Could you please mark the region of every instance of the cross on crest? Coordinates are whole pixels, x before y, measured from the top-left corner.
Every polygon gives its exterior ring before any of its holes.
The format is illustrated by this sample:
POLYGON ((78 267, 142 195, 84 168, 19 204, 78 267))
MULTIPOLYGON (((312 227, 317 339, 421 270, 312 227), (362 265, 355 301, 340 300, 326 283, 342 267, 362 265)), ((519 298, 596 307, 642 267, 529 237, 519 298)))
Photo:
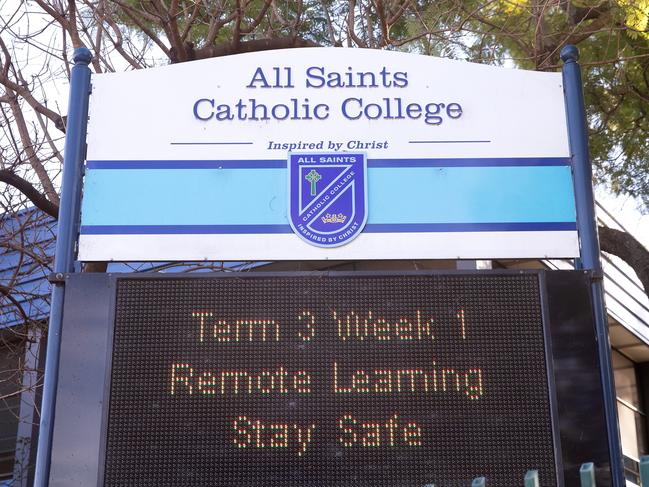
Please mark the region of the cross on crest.
POLYGON ((321 181, 321 175, 314 169, 312 169, 305 177, 306 180, 309 181, 310 185, 310 195, 315 197, 316 193, 316 184, 320 179, 321 181))

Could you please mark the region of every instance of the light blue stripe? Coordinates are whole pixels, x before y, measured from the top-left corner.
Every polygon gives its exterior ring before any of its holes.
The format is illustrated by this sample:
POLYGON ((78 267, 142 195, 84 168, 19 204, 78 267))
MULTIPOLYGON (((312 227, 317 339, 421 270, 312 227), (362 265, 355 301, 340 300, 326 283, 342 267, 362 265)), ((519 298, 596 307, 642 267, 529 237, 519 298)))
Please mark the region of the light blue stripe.
MULTIPOLYGON (((559 222, 576 221, 570 168, 561 166, 533 167, 372 168, 368 169, 369 205, 369 224, 427 223, 559 222)), ((286 169, 264 169, 122 170, 112 169, 86 171, 82 217, 82 225, 279 225, 287 223, 286 169)))
POLYGON ((538 222, 575 221, 575 211, 570 167, 551 167, 428 168, 402 168, 398 170, 374 170, 370 172, 368 184, 371 191, 369 201, 370 211, 368 223, 424 223, 538 222), (373 215, 377 216, 378 220, 373 220, 373 215), (374 189, 380 190, 377 195, 374 189))
POLYGON ((84 185, 84 198, 82 208, 82 225, 121 225, 226 224, 286 224, 286 169, 260 169, 241 170, 237 169, 173 170, 157 169, 153 170, 87 170, 84 185))

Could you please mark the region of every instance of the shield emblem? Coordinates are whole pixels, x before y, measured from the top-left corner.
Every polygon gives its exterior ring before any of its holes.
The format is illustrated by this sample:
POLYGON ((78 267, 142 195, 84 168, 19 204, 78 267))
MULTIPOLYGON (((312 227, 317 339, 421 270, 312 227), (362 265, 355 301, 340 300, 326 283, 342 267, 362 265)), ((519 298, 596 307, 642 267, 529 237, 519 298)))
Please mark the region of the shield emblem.
POLYGON ((334 153, 302 154, 290 153, 288 158, 289 220, 294 232, 301 238, 312 245, 323 247, 334 247, 346 244, 360 234, 367 221, 367 164, 365 154, 359 153, 334 153))

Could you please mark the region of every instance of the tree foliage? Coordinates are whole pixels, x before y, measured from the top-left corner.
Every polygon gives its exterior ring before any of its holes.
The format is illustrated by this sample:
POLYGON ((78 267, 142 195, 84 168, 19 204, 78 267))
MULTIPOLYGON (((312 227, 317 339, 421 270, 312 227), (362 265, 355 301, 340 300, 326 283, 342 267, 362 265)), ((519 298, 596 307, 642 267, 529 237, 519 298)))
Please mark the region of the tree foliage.
MULTIPOLYGON (((649 206, 649 123, 646 113, 649 103, 649 0, 225 0, 23 0, 5 0, 0 5, 0 184, 0 203, 8 214, 33 204, 51 216, 57 215, 59 199, 57 189, 62 160, 61 152, 66 122, 65 108, 72 47, 87 46, 93 53, 92 69, 98 73, 146 68, 158 65, 260 50, 322 45, 401 50, 491 64, 541 70, 559 70, 561 46, 574 42, 581 50, 593 156, 599 180, 608 184, 613 191, 634 196, 649 206)), ((649 256, 645 253, 624 254, 623 246, 608 246, 624 256, 644 280, 645 289, 649 289, 649 256)))
MULTIPOLYGON (((649 123, 646 113, 649 102, 649 1, 645 0, 495 0, 444 0, 431 3, 423 9, 422 17, 429 32, 417 43, 423 52, 490 64, 503 65, 538 70, 556 70, 560 68, 559 50, 566 44, 576 44, 580 49, 584 80, 585 96, 591 132, 591 151, 598 181, 606 184, 614 193, 628 195, 638 199, 643 210, 649 210, 649 123)), ((422 22, 409 22, 412 32, 421 33, 422 22)))

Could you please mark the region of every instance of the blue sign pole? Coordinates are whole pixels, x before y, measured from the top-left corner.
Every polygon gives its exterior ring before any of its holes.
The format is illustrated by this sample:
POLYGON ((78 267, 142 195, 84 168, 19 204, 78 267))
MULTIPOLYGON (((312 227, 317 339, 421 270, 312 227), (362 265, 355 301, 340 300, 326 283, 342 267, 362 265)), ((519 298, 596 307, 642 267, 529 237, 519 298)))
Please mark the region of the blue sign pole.
POLYGON ((82 166, 85 158, 86 134, 91 73, 89 67, 92 55, 86 47, 75 49, 73 57, 75 64, 71 71, 69 101, 60 202, 56 248, 55 253, 53 286, 51 298, 41 414, 34 483, 34 487, 46 487, 49 483, 49 477, 57 386, 63 313, 64 289, 64 275, 74 270, 75 252, 75 244, 78 232, 80 209, 82 166))
POLYGON ((616 397, 611 364, 611 354, 607 318, 602 281, 602 270, 595 212, 592 182, 592 169, 588 148, 588 139, 580 67, 578 63, 579 51, 575 45, 566 45, 560 53, 564 64, 562 69, 567 120, 575 189, 578 234, 580 238, 580 259, 575 260, 575 268, 595 271, 591 286, 591 291, 596 330, 601 379, 604 393, 604 405, 607 428, 613 486, 623 487, 625 483, 616 406, 616 397))

